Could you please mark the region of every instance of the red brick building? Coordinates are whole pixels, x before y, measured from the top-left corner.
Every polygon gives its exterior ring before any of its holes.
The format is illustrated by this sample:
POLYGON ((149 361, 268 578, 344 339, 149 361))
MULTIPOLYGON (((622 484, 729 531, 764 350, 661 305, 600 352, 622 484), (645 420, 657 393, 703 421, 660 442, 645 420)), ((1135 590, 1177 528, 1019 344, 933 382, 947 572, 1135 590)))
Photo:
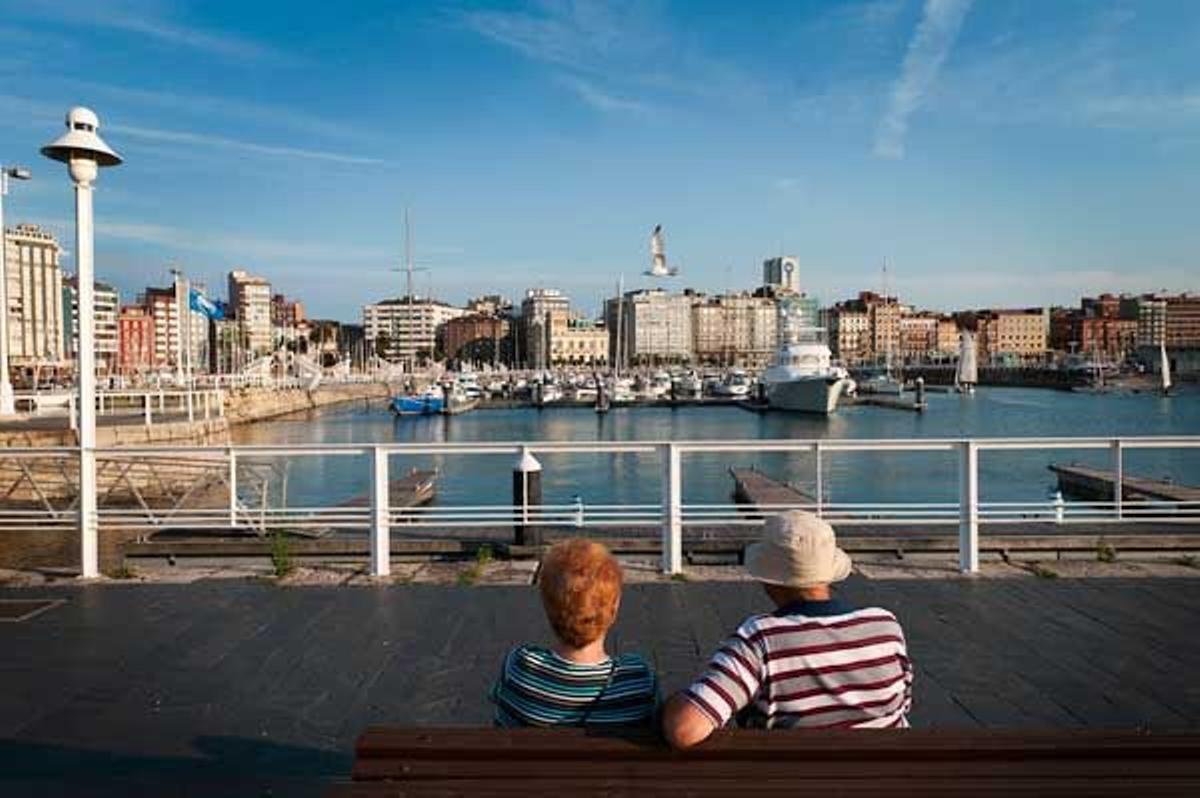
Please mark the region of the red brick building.
POLYGON ((121 309, 118 318, 118 348, 117 369, 122 374, 132 374, 152 369, 157 365, 155 361, 155 331, 154 316, 143 306, 126 306, 121 309))

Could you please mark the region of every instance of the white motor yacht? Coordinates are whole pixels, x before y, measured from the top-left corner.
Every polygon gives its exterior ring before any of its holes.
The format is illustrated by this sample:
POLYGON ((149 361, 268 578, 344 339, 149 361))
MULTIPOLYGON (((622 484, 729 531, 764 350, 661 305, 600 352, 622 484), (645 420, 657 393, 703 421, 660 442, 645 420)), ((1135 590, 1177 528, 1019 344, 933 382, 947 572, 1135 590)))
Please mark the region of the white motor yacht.
POLYGON ((832 364, 832 354, 826 340, 826 331, 807 322, 801 314, 791 312, 785 303, 781 303, 779 313, 779 341, 773 364, 763 373, 762 380, 768 405, 777 409, 823 414, 830 414, 836 409, 839 399, 852 384, 845 370, 832 364))

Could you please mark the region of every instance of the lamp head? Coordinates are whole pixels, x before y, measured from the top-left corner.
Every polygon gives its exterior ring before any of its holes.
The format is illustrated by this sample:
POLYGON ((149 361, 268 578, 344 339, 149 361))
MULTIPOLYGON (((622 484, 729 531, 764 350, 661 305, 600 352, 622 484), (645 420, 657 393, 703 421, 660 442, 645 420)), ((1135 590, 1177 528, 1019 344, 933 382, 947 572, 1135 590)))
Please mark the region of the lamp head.
POLYGON ((41 148, 41 153, 51 159, 70 164, 74 161, 92 161, 99 167, 116 166, 122 162, 121 157, 106 144, 97 133, 99 123, 96 114, 86 107, 75 107, 68 111, 65 122, 68 131, 51 143, 41 148))

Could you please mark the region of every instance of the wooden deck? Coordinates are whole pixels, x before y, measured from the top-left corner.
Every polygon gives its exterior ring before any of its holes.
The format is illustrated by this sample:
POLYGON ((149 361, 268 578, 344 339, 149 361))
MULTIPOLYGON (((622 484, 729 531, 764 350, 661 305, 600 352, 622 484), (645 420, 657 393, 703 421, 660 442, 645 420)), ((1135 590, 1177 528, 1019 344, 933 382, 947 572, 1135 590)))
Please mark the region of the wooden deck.
MULTIPOLYGON (((1111 471, 1076 465, 1064 465, 1052 464, 1048 468, 1057 474, 1060 488, 1065 495, 1098 500, 1111 500, 1114 494, 1115 474, 1111 471)), ((1170 502, 1200 502, 1200 487, 1182 485, 1159 479, 1123 474, 1121 479, 1123 500, 1148 500, 1170 502)))
POLYGON ((734 481, 734 498, 736 502, 751 505, 810 504, 815 502, 814 497, 789 484, 778 481, 753 468, 731 468, 730 473, 734 481))
MULTIPOLYGON (((369 724, 466 725, 490 723, 489 687, 509 646, 548 634, 535 588, 524 587, 408 586, 345 588, 286 588, 245 580, 183 584, 0 590, 0 598, 62 598, 66 602, 23 622, 0 624, 0 794, 99 795, 142 794, 319 795, 324 780, 349 773, 354 737, 369 724)), ((1200 579, 867 581, 853 576, 842 592, 854 605, 882 605, 896 612, 905 630, 916 671, 913 723, 918 727, 1200 729, 1200 636, 1200 579)), ((677 690, 695 675, 707 654, 749 614, 766 609, 760 588, 748 583, 671 583, 627 586, 611 648, 618 652, 641 651, 658 670, 665 691, 677 690)))

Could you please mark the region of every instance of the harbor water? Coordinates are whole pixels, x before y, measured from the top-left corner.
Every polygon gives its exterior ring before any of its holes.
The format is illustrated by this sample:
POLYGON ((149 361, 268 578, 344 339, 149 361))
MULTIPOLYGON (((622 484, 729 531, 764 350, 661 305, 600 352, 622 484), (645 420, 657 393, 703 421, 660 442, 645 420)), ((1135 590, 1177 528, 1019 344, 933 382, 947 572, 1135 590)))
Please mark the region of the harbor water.
MULTIPOLYGON (((1170 398, 1151 394, 1085 394, 1036 389, 982 388, 974 397, 932 393, 924 414, 869 406, 846 407, 829 417, 774 412, 758 413, 734 406, 624 407, 600 415, 585 407, 483 409, 457 416, 395 417, 381 403, 338 407, 245 426, 235 431, 235 444, 359 444, 401 442, 656 441, 784 439, 860 439, 1167 435, 1200 433, 1200 392, 1190 386, 1170 398)), ((952 452, 823 453, 824 498, 838 502, 957 502, 957 460, 952 452)), ((543 494, 547 504, 567 504, 579 498, 586 504, 653 504, 661 500, 661 465, 654 454, 543 454, 543 494)), ((1055 480, 1048 464, 1077 462, 1107 469, 1110 457, 1106 451, 1056 450, 985 452, 980 456, 981 501, 1044 501, 1054 494, 1055 480)), ((731 500, 730 466, 751 466, 810 491, 816 480, 812 453, 768 453, 748 448, 742 453, 690 453, 683 457, 684 503, 722 503, 731 500)), ((396 456, 391 459, 392 476, 414 467, 439 469, 437 505, 502 505, 510 503, 512 457, 494 455, 396 456)), ((363 457, 312 456, 287 458, 287 505, 323 507, 367 492, 369 468, 363 457)), ((1200 450, 1134 450, 1125 451, 1125 473, 1200 485, 1200 450)))

